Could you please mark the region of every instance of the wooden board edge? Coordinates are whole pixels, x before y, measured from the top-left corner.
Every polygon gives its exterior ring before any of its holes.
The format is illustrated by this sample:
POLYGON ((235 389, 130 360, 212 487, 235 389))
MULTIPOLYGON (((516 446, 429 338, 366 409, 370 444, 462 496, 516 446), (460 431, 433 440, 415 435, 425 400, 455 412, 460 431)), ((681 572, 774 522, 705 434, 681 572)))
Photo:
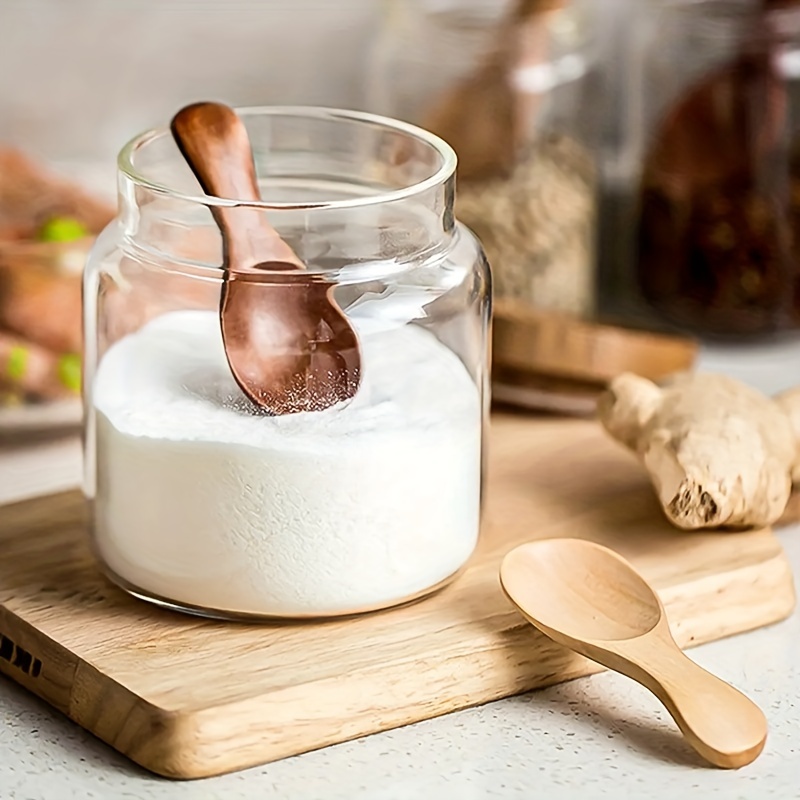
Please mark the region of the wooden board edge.
POLYGON ((0 604, 0 673, 33 693, 63 713, 69 714, 70 698, 79 659, 67 649, 39 631, 0 604))
POLYGON ((162 777, 174 779, 191 778, 192 764, 186 764, 186 741, 191 740, 194 724, 190 714, 157 706, 116 681, 103 674, 86 661, 80 661, 73 686, 69 716, 75 722, 143 768, 162 777))
POLYGON ((684 650, 711 641, 715 641, 777 623, 789 617, 796 607, 796 588, 790 562, 776 538, 776 552, 766 560, 746 564, 722 574, 706 575, 689 582, 663 589, 660 593, 669 617, 673 619, 683 618, 670 624, 672 635, 684 650), (693 614, 692 607, 702 608, 701 614, 693 614))
POLYGON ((165 777, 180 778, 186 770, 173 762, 177 742, 185 741, 187 724, 192 725, 185 715, 155 706, 114 680, 109 678, 19 617, 0 605, 0 673, 34 694, 99 739, 148 770, 165 777))
MULTIPOLYGON (((183 723, 164 744, 175 748, 160 754, 155 762, 142 753, 127 754, 144 767, 167 777, 186 779, 204 778, 248 768, 450 713, 602 671, 602 667, 547 640, 509 608, 495 631, 486 634, 474 650, 439 661, 422 662, 412 658, 407 665, 392 664, 388 670, 356 673, 281 689, 259 698, 252 698, 184 715, 183 723), (423 691, 418 690, 420 671, 427 676, 423 691), (307 709, 305 718, 297 717, 297 708, 307 709), (307 745, 311 732, 317 741, 313 747, 307 745), (220 738, 227 744, 220 752, 220 738)), ((790 565, 782 549, 769 559, 661 591, 668 615, 691 614, 672 630, 681 647, 690 647, 779 622, 791 614, 797 600, 790 565)))

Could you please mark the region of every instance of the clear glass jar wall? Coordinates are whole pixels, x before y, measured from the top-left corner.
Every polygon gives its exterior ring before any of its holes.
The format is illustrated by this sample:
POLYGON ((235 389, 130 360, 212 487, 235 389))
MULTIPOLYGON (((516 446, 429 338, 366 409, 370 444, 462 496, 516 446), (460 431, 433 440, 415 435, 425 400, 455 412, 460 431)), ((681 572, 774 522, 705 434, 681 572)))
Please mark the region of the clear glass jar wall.
POLYGON ((594 149, 602 118, 602 105, 591 101, 595 86, 594 44, 587 4, 555 0, 390 0, 383 30, 373 52, 367 101, 371 109, 405 119, 437 133, 454 147, 459 157, 456 215, 479 236, 492 266, 497 314, 502 315, 507 302, 588 317, 595 312, 595 234, 597 171, 594 149))
MULTIPOLYGON (((348 614, 394 605, 425 594, 450 580, 470 557, 478 538, 490 291, 488 267, 475 237, 453 218, 455 155, 445 143, 414 127, 371 115, 320 109, 267 108, 241 111, 252 141, 263 203, 258 206, 309 269, 331 283, 335 298, 358 333, 362 354, 362 385, 352 402, 323 411, 271 417, 258 413, 233 380, 226 362, 219 326, 221 239, 209 207, 226 199, 204 197, 166 129, 137 137, 119 156, 120 215, 97 239, 85 276, 85 330, 86 494, 91 502, 94 551, 111 578, 137 596, 191 612, 222 616, 309 617, 348 614)), ((269 272, 252 278, 269 282, 269 272)))
POLYGON ((796 328, 800 317, 800 90, 800 8, 744 0, 673 0, 649 7, 641 46, 633 53, 630 90, 635 99, 628 138, 638 150, 639 169, 630 188, 629 215, 619 215, 613 237, 623 243, 625 282, 637 288, 639 297, 668 325, 704 336, 753 337, 796 328))

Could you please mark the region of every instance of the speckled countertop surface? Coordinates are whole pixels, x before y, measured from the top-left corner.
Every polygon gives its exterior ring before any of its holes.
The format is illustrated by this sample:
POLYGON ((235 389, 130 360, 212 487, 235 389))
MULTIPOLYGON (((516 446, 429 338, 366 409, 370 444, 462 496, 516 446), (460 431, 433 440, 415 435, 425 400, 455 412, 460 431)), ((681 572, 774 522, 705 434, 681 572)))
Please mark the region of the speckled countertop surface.
MULTIPOLYGON (((647 691, 619 675, 607 673, 403 728, 220 778, 186 783, 169 782, 149 775, 6 679, 0 678, 0 800, 207 800, 218 797, 232 800, 412 800, 433 797, 471 800, 481 798, 618 798, 720 797, 729 800, 760 798, 800 799, 800 613, 796 611, 790 619, 770 627, 690 650, 692 658, 749 694, 766 712, 771 730, 765 751, 755 763, 734 773, 706 767, 684 742, 667 714, 647 691)), ((800 381, 800 346, 784 349, 704 352, 702 366, 725 370, 771 392, 800 381)), ((68 447, 57 476, 28 471, 20 484, 25 495, 37 481, 61 487, 65 467, 75 455, 68 447)), ((779 533, 794 569, 800 576, 800 525, 779 533)), ((11 464, 0 451, 0 484, 12 475, 11 464)))

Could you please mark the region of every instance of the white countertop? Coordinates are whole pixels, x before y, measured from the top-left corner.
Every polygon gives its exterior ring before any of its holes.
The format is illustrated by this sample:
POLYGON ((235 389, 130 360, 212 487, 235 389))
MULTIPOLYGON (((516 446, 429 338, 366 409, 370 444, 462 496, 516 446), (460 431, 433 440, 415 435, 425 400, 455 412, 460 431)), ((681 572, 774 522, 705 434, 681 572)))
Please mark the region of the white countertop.
MULTIPOLYGON (((789 619, 771 627, 692 649, 692 658, 749 694, 766 712, 771 732, 763 755, 752 765, 732 772, 706 767, 684 742, 668 715, 647 691, 620 675, 605 673, 223 777, 187 783, 170 782, 148 774, 8 680, 0 678, 0 799, 5 800, 198 800, 221 796, 229 800, 391 800, 427 798, 545 798, 549 799, 715 797, 800 799, 800 611, 789 619)), ((0 501, 64 488, 77 480, 78 452, 77 441, 66 439, 32 448, 0 446, 0 501)), ((704 352, 702 367, 723 370, 772 392, 800 382, 800 345, 704 352)), ((800 525, 778 533, 796 573, 800 575, 800 525)))

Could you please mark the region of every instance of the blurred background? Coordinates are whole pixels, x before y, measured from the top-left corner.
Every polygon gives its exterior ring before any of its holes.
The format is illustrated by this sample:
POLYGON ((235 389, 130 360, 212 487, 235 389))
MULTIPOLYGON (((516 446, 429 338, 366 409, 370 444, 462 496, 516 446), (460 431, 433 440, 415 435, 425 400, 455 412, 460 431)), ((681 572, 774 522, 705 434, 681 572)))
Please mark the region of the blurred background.
MULTIPOLYGON (((534 336, 525 357, 505 360, 506 342, 543 321, 583 325, 581 336, 608 335, 608 326, 683 340, 771 343, 793 337, 800 321, 800 160, 797 149, 800 18, 790 0, 168 0, 0 0, 0 155, 0 291, 0 360, 12 366, 30 341, 61 358, 75 349, 75 338, 40 336, 39 327, 52 296, 19 312, 38 292, 54 291, 47 279, 80 262, 90 241, 114 209, 91 204, 114 193, 114 159, 121 146, 139 131, 165 123, 181 105, 197 99, 218 99, 234 105, 313 104, 368 110, 417 123, 445 137, 459 153, 457 214, 482 240, 493 268, 499 337, 495 350, 496 383, 551 390, 562 398, 596 389, 606 374, 551 375, 531 381, 541 365, 534 336), (41 268, 39 283, 19 284, 19 253, 41 268), (47 169, 76 181, 69 187, 40 171, 47 169)), ((48 399, 47 392, 5 386, 5 402, 48 399)), ((75 274, 69 290, 60 285, 58 298, 75 298, 75 274)))
POLYGON ((137 132, 165 121, 184 103, 201 98, 215 98, 242 105, 294 103, 362 106, 367 52, 383 12, 377 0, 215 0, 1 0, 0 21, 6 41, 2 49, 3 70, 0 79, 0 136, 55 159, 113 159, 123 143, 137 132))
MULTIPOLYGON (((0 0, 0 25, 5 37, 0 56, 0 137, 55 159, 113 159, 122 144, 137 132, 166 121, 179 106, 197 98, 215 98, 239 105, 268 104, 315 104, 361 109, 370 107, 367 92, 376 43, 393 13, 391 0, 187 0, 0 0)), ((638 4, 637 0, 588 0, 583 6, 603 6, 597 17, 606 61, 615 63, 615 29, 638 4)), ((430 12, 452 8, 467 10, 482 5, 468 0, 462 3, 420 2, 419 7, 430 12)), ((505 0, 483 3, 503 8, 505 0)))

